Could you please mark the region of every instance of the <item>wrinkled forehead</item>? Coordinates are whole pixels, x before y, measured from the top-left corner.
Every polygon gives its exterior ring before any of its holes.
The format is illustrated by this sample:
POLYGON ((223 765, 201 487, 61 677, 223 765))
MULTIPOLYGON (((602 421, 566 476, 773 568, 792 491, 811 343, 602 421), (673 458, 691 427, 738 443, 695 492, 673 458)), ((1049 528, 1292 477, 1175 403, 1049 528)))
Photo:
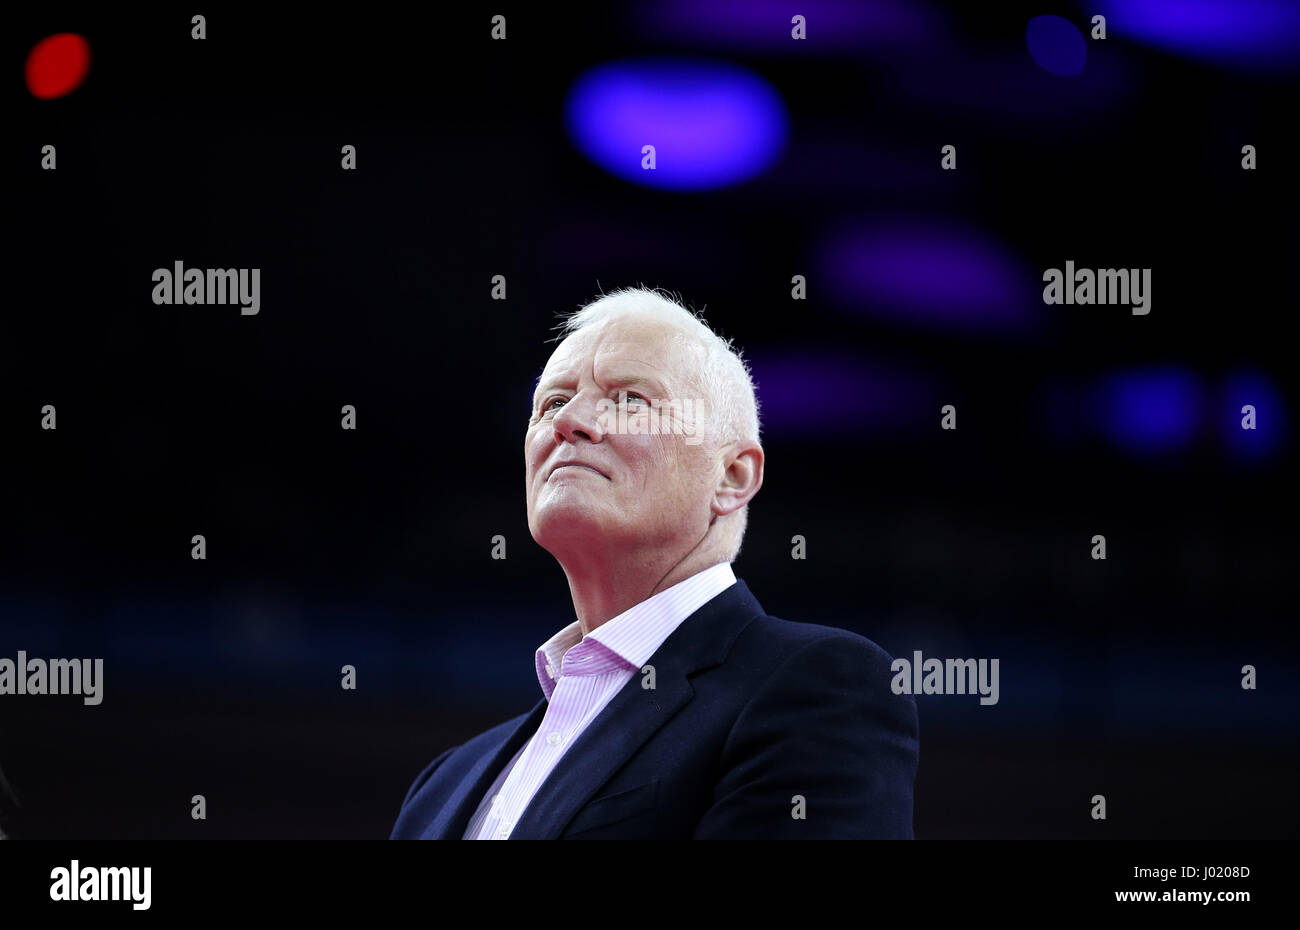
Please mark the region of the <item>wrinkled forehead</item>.
POLYGON ((548 361, 539 380, 539 386, 557 380, 576 380, 593 373, 597 377, 628 377, 642 375, 659 380, 665 388, 681 390, 693 383, 706 357, 705 347, 695 335, 667 321, 634 318, 613 320, 591 325, 568 336, 555 350, 548 361))

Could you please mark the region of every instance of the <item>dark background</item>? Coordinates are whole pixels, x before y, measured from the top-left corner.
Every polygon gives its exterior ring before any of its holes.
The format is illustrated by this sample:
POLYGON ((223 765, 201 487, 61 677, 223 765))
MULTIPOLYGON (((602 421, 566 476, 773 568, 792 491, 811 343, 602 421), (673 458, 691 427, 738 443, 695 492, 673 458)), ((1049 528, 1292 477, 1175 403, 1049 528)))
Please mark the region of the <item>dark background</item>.
POLYGON ((532 383, 549 354, 556 317, 616 287, 643 284, 673 291, 746 351, 760 389, 768 470, 736 568, 770 614, 858 630, 893 654, 1000 658, 1000 701, 921 695, 917 838, 1295 838, 1300 701, 1295 650, 1292 393, 1296 188, 1287 137, 1298 90, 1293 63, 1198 57, 1126 39, 1115 15, 1077 78, 1046 74, 1025 50, 1028 17, 1055 11, 1087 31, 1091 8, 864 4, 877 27, 824 31, 813 4, 808 43, 783 42, 791 11, 760 3, 776 39, 670 16, 679 4, 556 10, 547 5, 279 15, 207 9, 208 39, 191 41, 189 15, 58 8, 12 20, 4 40, 10 133, 8 304, 0 320, 0 656, 104 658, 103 704, 65 695, 0 697, 0 763, 20 802, 5 823, 20 838, 386 837, 410 781, 437 753, 536 703, 532 650, 573 617, 564 575, 526 530, 522 446, 532 383), (687 193, 626 182, 585 158, 564 127, 565 94, 592 66, 649 53, 690 54, 739 63, 770 82, 787 105, 791 127, 779 159, 757 178, 687 193), (918 300, 887 308, 829 286, 824 244, 847 224, 913 222, 989 237, 1023 270, 998 313, 951 319, 923 288, 948 272, 942 261, 917 273, 918 300), (154 306, 150 273, 179 259, 188 267, 261 267, 261 313, 243 317, 235 306, 154 306), (1043 305, 1041 271, 1069 259, 1084 267, 1152 267, 1152 309, 1043 305), (21 65, 35 41, 60 30, 86 35, 96 56, 85 85, 47 102, 25 92, 21 65), (1240 403, 1260 405, 1260 435, 1231 436, 1240 403), (939 146, 958 145, 958 171, 939 171, 939 146), (508 40, 489 41, 490 14, 507 15, 508 40), (40 146, 58 146, 58 171, 39 170, 40 146), (957 405, 959 429, 939 430, 939 407, 957 405), (808 301, 790 300, 791 275, 808 275, 808 301), (341 145, 358 147, 358 171, 339 170, 341 145), (1089 558, 1093 533, 1107 535, 1107 561, 1089 558), (190 820, 191 795, 206 795, 208 820, 190 820), (1258 667, 1259 690, 1240 689, 1242 665, 1258 667), (1091 795, 1107 796, 1108 820, 1089 818, 1091 795), (1258 147, 1260 170, 1240 169, 1245 143, 1258 147), (58 430, 40 429, 41 405, 57 406, 58 430), (340 430, 341 405, 357 407, 358 430, 340 430), (358 690, 340 689, 341 665, 357 666, 358 690), (189 558, 194 533, 207 537, 207 561, 189 558), (508 559, 489 558, 494 534, 507 537, 508 559), (508 300, 489 298, 496 274, 507 277, 508 300), (790 558, 794 534, 807 537, 808 559, 790 558), (1160 432, 1167 414, 1191 425, 1160 432))

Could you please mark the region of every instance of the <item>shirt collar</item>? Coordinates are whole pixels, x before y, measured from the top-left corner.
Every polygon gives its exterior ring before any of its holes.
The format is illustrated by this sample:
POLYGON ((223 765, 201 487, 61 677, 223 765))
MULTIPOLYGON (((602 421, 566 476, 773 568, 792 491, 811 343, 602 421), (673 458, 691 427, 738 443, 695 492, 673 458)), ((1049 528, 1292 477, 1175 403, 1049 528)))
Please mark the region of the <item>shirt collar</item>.
POLYGON ((535 651, 535 664, 539 683, 548 701, 560 678, 572 674, 590 674, 608 670, 612 665, 633 670, 641 668, 675 629, 702 606, 736 582, 730 562, 721 562, 657 593, 604 623, 584 637, 580 622, 576 620, 558 632, 535 651), (584 665, 597 671, 583 671, 584 665))

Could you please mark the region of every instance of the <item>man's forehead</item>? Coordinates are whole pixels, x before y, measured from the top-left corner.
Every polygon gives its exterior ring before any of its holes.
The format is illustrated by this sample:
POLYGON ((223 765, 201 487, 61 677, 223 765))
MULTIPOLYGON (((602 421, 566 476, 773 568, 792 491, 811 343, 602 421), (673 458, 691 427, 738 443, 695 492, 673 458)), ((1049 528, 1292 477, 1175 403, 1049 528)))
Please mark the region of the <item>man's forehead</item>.
POLYGON ((698 340, 670 323, 651 320, 619 320, 600 326, 591 326, 570 335, 555 350, 543 370, 540 381, 576 374, 594 367, 598 372, 613 367, 664 377, 681 375, 698 362, 697 355, 704 350, 698 340))

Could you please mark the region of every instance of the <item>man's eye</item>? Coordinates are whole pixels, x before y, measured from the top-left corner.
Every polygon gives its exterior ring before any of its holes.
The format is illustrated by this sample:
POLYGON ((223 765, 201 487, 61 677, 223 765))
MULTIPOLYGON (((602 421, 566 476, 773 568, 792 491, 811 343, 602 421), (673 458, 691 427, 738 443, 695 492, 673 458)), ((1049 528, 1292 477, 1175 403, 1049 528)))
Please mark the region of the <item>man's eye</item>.
POLYGON ((558 402, 562 404, 565 402, 565 398, 557 396, 548 401, 542 410, 547 411, 555 410, 554 404, 558 402))
POLYGON ((644 405, 646 401, 641 395, 631 392, 626 392, 626 402, 630 403, 634 399, 644 405))

